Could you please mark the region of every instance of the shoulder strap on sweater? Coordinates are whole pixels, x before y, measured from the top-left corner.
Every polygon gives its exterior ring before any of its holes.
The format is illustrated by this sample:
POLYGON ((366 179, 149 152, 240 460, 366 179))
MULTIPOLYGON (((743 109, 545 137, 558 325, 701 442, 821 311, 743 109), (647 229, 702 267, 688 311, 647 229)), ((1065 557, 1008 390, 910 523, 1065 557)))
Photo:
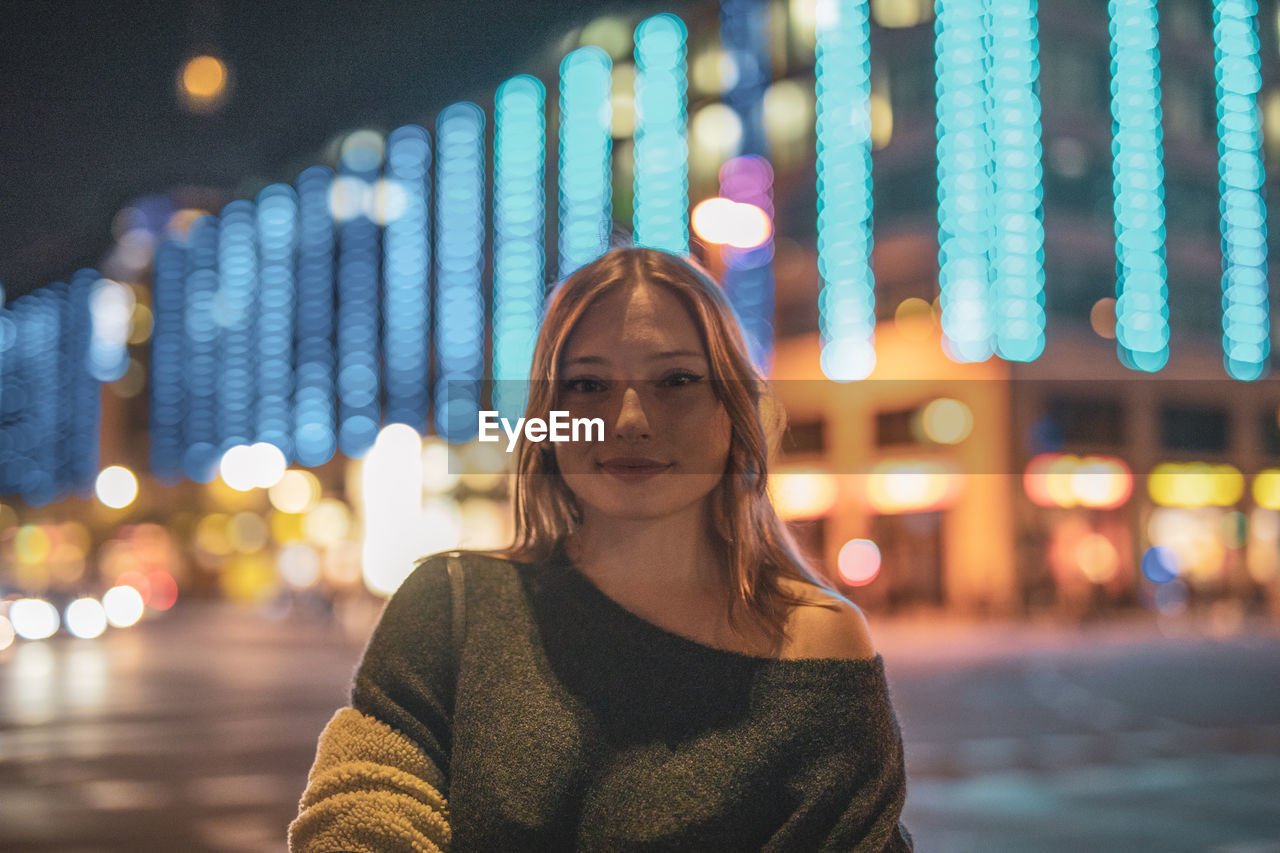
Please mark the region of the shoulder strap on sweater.
POLYGON ((455 682, 459 671, 463 642, 465 635, 465 597, 464 572, 460 553, 455 551, 447 554, 447 565, 451 586, 452 610, 451 630, 452 634, 452 647, 455 682))

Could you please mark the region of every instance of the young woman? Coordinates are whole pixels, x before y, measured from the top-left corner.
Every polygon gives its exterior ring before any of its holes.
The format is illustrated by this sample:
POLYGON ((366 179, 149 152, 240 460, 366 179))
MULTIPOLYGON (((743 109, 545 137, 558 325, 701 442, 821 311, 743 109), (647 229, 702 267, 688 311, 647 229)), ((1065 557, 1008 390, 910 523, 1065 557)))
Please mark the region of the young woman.
POLYGON ((575 272, 553 294, 536 344, 526 416, 547 419, 552 410, 604 421, 603 440, 551 443, 522 440, 515 449, 515 542, 503 552, 439 554, 424 560, 389 601, 356 673, 350 704, 324 730, 290 839, 291 851, 568 851, 911 851, 911 837, 898 821, 905 797, 902 743, 883 672, 861 612, 807 566, 765 491, 768 461, 783 425, 779 408, 751 363, 731 306, 715 283, 677 256, 649 249, 619 249, 575 272), (448 565, 466 579, 457 602, 448 565), (458 661, 450 647, 454 627, 463 627, 458 661))

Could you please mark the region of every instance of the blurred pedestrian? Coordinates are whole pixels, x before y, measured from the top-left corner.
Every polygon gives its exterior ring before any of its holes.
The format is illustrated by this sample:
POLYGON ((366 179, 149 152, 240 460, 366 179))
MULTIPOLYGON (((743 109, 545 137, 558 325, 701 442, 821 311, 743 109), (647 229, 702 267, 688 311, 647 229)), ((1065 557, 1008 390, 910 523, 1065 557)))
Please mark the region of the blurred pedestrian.
POLYGON ((447 552, 424 559, 388 602, 356 673, 350 702, 326 725, 290 837, 290 851, 634 850, 911 851, 911 837, 898 821, 906 794, 902 742, 881 659, 872 646, 864 616, 811 568, 769 502, 765 478, 785 420, 766 382, 750 362, 741 329, 723 291, 700 270, 677 256, 650 249, 617 249, 572 274, 553 293, 534 350, 526 418, 549 420, 552 410, 604 422, 598 440, 542 441, 526 430, 515 445, 515 538, 502 552, 447 552))

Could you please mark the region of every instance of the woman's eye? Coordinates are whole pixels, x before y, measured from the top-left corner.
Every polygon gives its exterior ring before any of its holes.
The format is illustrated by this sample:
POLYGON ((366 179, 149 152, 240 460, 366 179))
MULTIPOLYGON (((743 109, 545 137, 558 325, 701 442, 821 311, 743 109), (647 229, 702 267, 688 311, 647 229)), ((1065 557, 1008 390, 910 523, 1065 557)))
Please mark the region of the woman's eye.
POLYGON ((696 383, 703 378, 699 375, 688 372, 679 372, 668 377, 666 381, 670 386, 677 387, 682 387, 696 383))
POLYGON ((569 392, 588 393, 598 389, 594 388, 600 384, 597 380, 586 378, 569 379, 562 383, 562 389, 569 392))

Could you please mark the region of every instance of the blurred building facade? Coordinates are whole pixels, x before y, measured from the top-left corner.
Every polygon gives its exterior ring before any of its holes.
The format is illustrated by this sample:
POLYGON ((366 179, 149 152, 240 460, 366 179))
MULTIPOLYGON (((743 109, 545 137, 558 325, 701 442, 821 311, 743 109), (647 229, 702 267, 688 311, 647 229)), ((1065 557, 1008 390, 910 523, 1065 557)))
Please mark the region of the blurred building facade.
MULTIPOLYGON (((861 379, 834 382, 823 369, 823 279, 818 228, 816 31, 826 7, 813 0, 702 4, 683 11, 688 208, 718 195, 766 207, 773 229, 766 243, 739 251, 695 236, 688 249, 724 280, 790 418, 771 486, 777 505, 818 567, 870 610, 947 609, 972 613, 1086 615, 1139 605, 1165 612, 1225 602, 1227 615, 1280 604, 1280 392, 1271 380, 1239 381, 1223 368, 1223 249, 1213 11, 1197 0, 1160 0, 1159 9, 1161 248, 1167 263, 1167 362, 1152 371, 1130 367, 1117 341, 1117 220, 1112 73, 1115 44, 1107 4, 1094 0, 1045 3, 1029 20, 1038 30, 1032 159, 1038 180, 1036 218, 1042 223, 1043 333, 1025 361, 996 357, 960 360, 944 334, 939 237, 939 23, 929 0, 873 0, 868 4, 871 264, 874 279, 875 367, 861 379), (771 165, 746 191, 731 181, 745 157, 771 165)), ((138 566, 161 587, 163 570, 186 589, 256 601, 321 592, 330 599, 388 592, 415 554, 452 547, 496 547, 509 539, 503 459, 472 442, 445 443, 446 423, 427 420, 427 399, 390 404, 390 310, 392 254, 376 255, 372 281, 353 258, 391 246, 384 197, 363 213, 341 214, 345 191, 385 169, 419 168, 423 203, 446 173, 390 151, 393 137, 410 152, 417 134, 349 133, 287 192, 274 184, 257 199, 290 197, 301 211, 316 180, 329 219, 317 243, 335 316, 320 336, 330 373, 308 373, 328 411, 322 449, 304 460, 294 432, 281 450, 295 469, 271 488, 238 482, 226 455, 192 458, 190 430, 161 416, 166 359, 161 338, 191 320, 165 307, 160 246, 226 227, 231 197, 156 197, 122 214, 119 248, 102 271, 129 288, 130 313, 102 394, 100 460, 138 473, 138 497, 115 509, 83 489, 53 505, 18 506, 2 542, 13 588, 31 594, 113 583, 138 566), (364 366, 384 382, 371 403, 348 393, 364 366), (357 347, 346 362, 341 347, 371 333, 375 353, 370 367, 357 347), (405 528, 418 531, 386 553, 369 550, 405 528), (156 462, 163 429, 178 430, 162 466, 156 462), (370 495, 406 494, 403 504, 369 507, 370 495), (432 437, 377 432, 395 421, 432 437), (391 526, 376 536, 366 527, 378 517, 391 526)), ((567 271, 554 203, 562 180, 555 153, 567 103, 557 98, 567 53, 589 46, 604 56, 609 113, 606 202, 616 230, 631 231, 638 207, 636 18, 602 17, 547 45, 541 65, 528 69, 545 90, 545 123, 528 125, 545 146, 534 242, 541 236, 539 286, 567 271)), ((441 352, 440 301, 433 328, 409 329, 423 372, 453 358, 470 382, 476 351, 490 376, 503 338, 496 311, 498 247, 483 221, 493 211, 497 92, 476 92, 473 105, 435 117, 435 158, 442 158, 442 121, 453 121, 481 179, 467 206, 432 227, 481 220, 475 257, 466 259, 460 325, 477 324, 461 350, 441 352)), ((1259 17, 1262 116, 1268 127, 1280 125, 1276 4, 1265 3, 1259 17)), ((421 313, 445 285, 438 259, 412 261, 421 313)), ((302 400, 302 329, 295 326, 291 396, 302 400)), ((1280 149, 1279 128, 1265 138, 1268 165, 1280 149)), ((194 261, 186 257, 178 285, 189 294, 194 261)), ((206 403, 235 390, 212 382, 206 403)))

